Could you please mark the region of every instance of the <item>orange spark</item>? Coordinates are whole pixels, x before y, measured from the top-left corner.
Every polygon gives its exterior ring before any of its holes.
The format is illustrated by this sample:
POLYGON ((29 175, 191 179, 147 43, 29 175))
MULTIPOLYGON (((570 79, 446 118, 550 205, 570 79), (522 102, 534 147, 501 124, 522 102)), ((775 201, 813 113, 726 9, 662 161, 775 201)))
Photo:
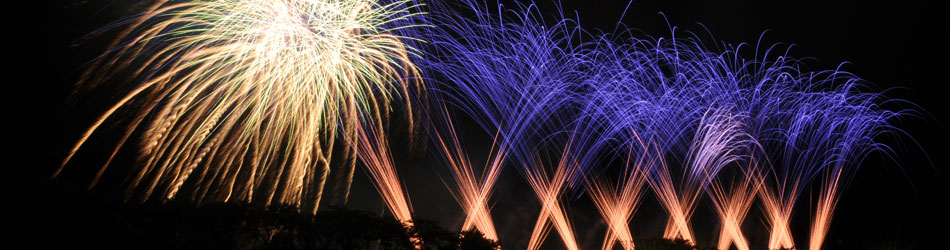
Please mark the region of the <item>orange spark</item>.
POLYGON ((525 171, 526 178, 542 205, 541 211, 532 232, 527 249, 532 250, 539 249, 542 242, 550 230, 551 225, 548 225, 549 220, 553 225, 554 229, 559 233, 566 247, 570 250, 575 250, 579 249, 577 242, 574 236, 573 230, 565 212, 562 208, 559 199, 566 187, 567 181, 574 175, 577 170, 577 164, 568 160, 569 154, 570 142, 564 150, 558 163, 553 178, 549 179, 543 167, 540 158, 530 162, 532 170, 525 171))
POLYGON ((791 199, 796 195, 798 190, 794 188, 788 189, 791 194, 787 195, 783 195, 783 189, 776 189, 779 191, 773 191, 768 188, 761 188, 759 191, 763 206, 763 211, 766 216, 766 220, 771 228, 768 249, 778 249, 782 248, 791 249, 795 248, 789 224, 794 203, 791 199), (780 197, 788 197, 785 199, 780 197))
POLYGON ((842 176, 844 170, 843 166, 830 169, 831 173, 822 179, 821 188, 813 221, 811 231, 811 235, 809 245, 809 250, 819 250, 823 242, 825 236, 831 224, 832 214, 837 204, 839 192, 839 182, 842 176))
POLYGON ((364 125, 364 130, 357 133, 359 141, 355 143, 357 148, 357 154, 369 172, 377 190, 393 216, 401 222, 407 227, 412 227, 412 208, 409 202, 407 193, 403 190, 401 182, 390 154, 388 140, 385 134, 378 129, 382 124, 374 124, 364 125))
POLYGON ((496 151, 494 146, 498 144, 498 134, 496 134, 495 139, 489 152, 491 160, 486 164, 485 171, 482 175, 482 180, 478 181, 470 162, 460 145, 451 119, 446 119, 449 132, 451 146, 447 144, 440 133, 435 133, 440 146, 451 171, 456 187, 449 187, 453 195, 466 213, 466 217, 462 226, 462 231, 468 231, 474 227, 484 234, 485 239, 497 241, 498 239, 489 209, 486 203, 492 192, 501 170, 506 154, 503 148, 496 151))
POLYGON ((602 180, 590 180, 585 177, 588 187, 588 193, 603 218, 608 225, 608 230, 601 248, 605 250, 613 249, 618 241, 624 249, 629 250, 634 249, 633 239, 628 225, 634 214, 645 191, 643 188, 650 170, 645 168, 653 165, 652 161, 644 165, 645 151, 637 162, 631 166, 631 159, 633 147, 628 152, 624 173, 619 181, 619 191, 612 185, 602 180))
POLYGON ((762 181, 754 172, 757 165, 751 162, 749 168, 742 170, 741 179, 733 181, 729 184, 731 189, 727 190, 723 180, 719 179, 714 179, 711 183, 708 191, 712 199, 715 212, 719 215, 721 223, 721 228, 718 246, 719 250, 728 250, 730 246, 734 244, 738 250, 749 250, 748 241, 742 233, 741 228, 742 223, 747 215, 761 186, 762 181))

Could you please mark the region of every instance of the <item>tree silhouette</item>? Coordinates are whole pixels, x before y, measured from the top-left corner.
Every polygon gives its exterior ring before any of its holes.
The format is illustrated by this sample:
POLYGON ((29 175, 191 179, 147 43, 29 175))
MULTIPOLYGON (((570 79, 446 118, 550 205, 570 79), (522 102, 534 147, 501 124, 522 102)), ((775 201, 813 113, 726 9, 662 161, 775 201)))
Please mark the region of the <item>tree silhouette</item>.
POLYGON ((217 203, 197 205, 186 201, 173 200, 164 202, 134 203, 122 203, 85 192, 54 192, 49 193, 47 202, 41 206, 49 209, 33 211, 32 217, 37 218, 47 230, 33 235, 41 248, 151 249, 343 249, 406 250, 415 249, 410 237, 417 237, 423 241, 423 249, 437 250, 448 249, 495 249, 498 243, 486 240, 477 232, 451 232, 441 227, 438 222, 417 219, 413 228, 407 228, 392 216, 380 216, 371 212, 338 207, 323 208, 315 215, 301 212, 295 207, 265 207, 251 204, 217 203))

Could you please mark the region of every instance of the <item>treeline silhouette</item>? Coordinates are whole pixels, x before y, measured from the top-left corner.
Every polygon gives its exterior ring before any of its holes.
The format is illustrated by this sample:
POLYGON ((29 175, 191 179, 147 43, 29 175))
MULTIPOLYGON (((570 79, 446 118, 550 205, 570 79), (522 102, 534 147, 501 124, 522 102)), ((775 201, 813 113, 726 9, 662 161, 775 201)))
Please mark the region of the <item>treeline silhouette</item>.
POLYGON ((22 239, 27 245, 43 249, 69 248, 90 249, 350 249, 415 249, 412 239, 421 239, 423 249, 440 250, 448 249, 485 250, 498 248, 498 243, 484 238, 480 232, 474 231, 460 232, 447 230, 436 222, 419 219, 415 220, 415 225, 407 230, 401 223, 391 216, 343 207, 322 207, 317 214, 302 213, 292 207, 266 207, 254 204, 220 203, 197 205, 189 202, 173 200, 162 203, 117 202, 114 196, 110 198, 88 192, 65 192, 53 191, 22 219, 36 222, 24 230, 33 237, 22 239))

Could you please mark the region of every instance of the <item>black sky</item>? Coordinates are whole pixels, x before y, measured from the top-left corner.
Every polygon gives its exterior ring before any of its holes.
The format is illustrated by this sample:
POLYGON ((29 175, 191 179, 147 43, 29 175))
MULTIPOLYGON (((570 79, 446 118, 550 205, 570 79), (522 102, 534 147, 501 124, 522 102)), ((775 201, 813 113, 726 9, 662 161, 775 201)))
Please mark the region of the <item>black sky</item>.
MULTIPOLYGON (((589 29, 612 30, 618 21, 656 37, 669 37, 670 26, 701 33, 705 27, 720 41, 732 44, 757 42, 764 31, 764 44, 780 42, 794 44, 793 57, 815 57, 814 69, 830 69, 842 62, 849 62, 845 69, 871 82, 878 92, 892 87, 889 97, 909 100, 920 105, 926 112, 922 117, 902 120, 898 126, 907 130, 929 154, 929 160, 912 141, 904 141, 907 151, 899 157, 899 166, 882 157, 872 156, 862 168, 839 205, 826 245, 830 249, 876 249, 891 243, 923 249, 943 243, 949 228, 947 207, 939 205, 948 198, 946 161, 944 144, 947 140, 945 99, 948 63, 946 13, 929 1, 734 1, 634 1, 621 21, 626 1, 565 1, 561 3, 568 16, 577 16, 582 26, 589 29)), ((105 48, 99 43, 82 43, 82 37, 109 23, 132 14, 128 1, 91 0, 87 1, 44 1, 36 6, 10 7, 5 23, 8 58, 4 112, 4 123, 8 130, 6 157, 9 178, 14 179, 10 206, 21 206, 33 216, 61 209, 33 207, 45 204, 37 191, 54 184, 48 179, 49 172, 65 155, 70 145, 117 94, 100 90, 73 94, 73 86, 83 66, 105 48)), ((449 226, 459 223, 460 211, 429 164, 402 170, 417 216, 437 220, 449 226)), ((515 171, 507 171, 499 185, 493 214, 504 241, 515 243, 530 227, 538 208, 533 199, 519 196, 530 192, 515 171)), ((571 205, 579 238, 599 242, 604 225, 598 224, 596 210, 586 201, 580 199, 571 205)), ((379 202, 365 175, 359 175, 350 205, 379 212, 379 202)), ((637 227, 637 220, 659 227, 665 220, 658 206, 649 199, 633 221, 640 234, 657 236, 661 228, 637 227)), ((554 18, 557 8, 550 1, 540 0, 540 9, 554 18)), ((697 226, 700 242, 713 240, 714 234, 706 234, 697 226)), ((796 234, 799 246, 805 246, 805 231, 796 234)), ((556 238, 552 233, 548 246, 559 246, 556 238)), ((715 223, 714 219, 704 222, 700 211, 698 223, 715 223)), ((758 224, 754 213, 747 224, 758 224)), ((107 153, 90 149, 86 154, 107 153)), ((472 131, 472 141, 480 140, 472 131)), ((804 218, 809 215, 805 212, 796 216, 804 218)))

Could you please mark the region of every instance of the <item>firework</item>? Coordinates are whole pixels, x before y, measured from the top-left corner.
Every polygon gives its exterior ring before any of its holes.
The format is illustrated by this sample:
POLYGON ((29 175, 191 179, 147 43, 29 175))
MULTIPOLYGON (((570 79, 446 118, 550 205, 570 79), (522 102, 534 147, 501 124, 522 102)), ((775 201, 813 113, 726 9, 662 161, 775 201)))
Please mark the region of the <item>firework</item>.
POLYGON ((877 104, 880 98, 879 94, 860 93, 852 94, 860 81, 846 73, 836 72, 835 76, 845 79, 846 83, 834 91, 823 93, 816 102, 821 104, 823 110, 816 120, 810 120, 808 127, 823 134, 825 142, 813 142, 827 150, 819 167, 821 176, 819 186, 819 191, 810 233, 809 249, 820 249, 831 222, 833 212, 844 188, 867 155, 872 152, 879 151, 888 155, 892 154, 889 147, 874 140, 897 131, 889 122, 904 115, 906 111, 893 111, 879 108, 877 104))
POLYGON ((119 149, 137 131, 142 134, 139 156, 141 167, 132 171, 127 194, 144 200, 152 198, 171 199, 181 195, 182 190, 191 190, 190 199, 197 201, 257 201, 301 206, 304 200, 316 212, 331 165, 331 155, 341 130, 342 141, 357 143, 365 119, 380 123, 388 119, 391 101, 398 95, 409 95, 408 90, 417 85, 419 72, 409 59, 414 50, 404 44, 405 22, 417 15, 407 0, 383 4, 364 0, 336 1, 311 0, 265 1, 216 0, 175 3, 160 1, 132 21, 110 50, 90 67, 80 85, 94 85, 120 74, 131 76, 135 83, 129 92, 103 114, 83 135, 64 161, 64 167, 83 145, 106 121, 114 118, 119 110, 132 109, 136 113, 106 164, 100 169, 91 185, 95 185, 119 149))
MULTIPOLYGON (((817 249, 826 230, 842 183, 847 181, 855 166, 871 151, 891 152, 886 146, 875 142, 875 138, 900 131, 888 125, 888 121, 905 114, 910 110, 889 111, 879 105, 897 100, 882 99, 879 94, 860 92, 860 79, 842 70, 803 72, 799 61, 785 54, 774 60, 745 60, 739 56, 740 47, 726 47, 725 53, 714 53, 704 47, 699 39, 647 39, 631 38, 620 44, 605 36, 584 52, 585 59, 591 60, 587 89, 592 89, 592 94, 585 94, 588 104, 622 111, 599 117, 615 124, 627 124, 657 146, 660 161, 648 179, 661 203, 671 216, 663 237, 693 240, 689 222, 696 199, 703 190, 709 191, 724 224, 720 244, 735 244, 741 249, 748 248, 738 228, 757 194, 761 199, 766 220, 771 226, 769 248, 794 247, 789 227, 793 208, 802 192, 814 179, 819 179, 818 205, 812 225, 811 248, 817 249), (734 173, 736 181, 726 187, 715 178, 720 169, 741 159, 764 159, 763 164, 734 173), (684 164, 683 170, 666 164, 667 160, 684 164)), ((773 46, 765 50, 765 59, 778 47, 773 46)), ((598 113, 587 109, 584 113, 598 113)))
MULTIPOLYGON (((444 100, 471 118, 489 135, 495 135, 496 154, 487 168, 489 172, 480 186, 467 184, 461 185, 456 196, 463 196, 463 207, 468 207, 466 223, 481 218, 472 218, 487 199, 494 181, 504 164, 512 162, 528 180, 542 205, 541 211, 530 240, 529 249, 536 249, 550 228, 551 221, 569 249, 577 249, 577 242, 559 200, 567 181, 561 178, 573 177, 576 172, 567 159, 553 165, 555 176, 548 177, 548 162, 541 162, 535 147, 543 138, 563 128, 563 124, 570 121, 564 108, 574 101, 568 89, 579 77, 572 54, 559 46, 569 42, 566 24, 560 23, 551 28, 542 25, 537 10, 522 6, 522 11, 509 11, 502 8, 495 10, 478 1, 462 1, 462 11, 438 4, 433 5, 432 24, 437 27, 426 40, 432 43, 426 50, 432 59, 419 63, 427 74, 433 74, 428 83, 445 96, 444 100), (467 18, 460 11, 477 13, 473 18, 467 18), (467 194, 475 197, 464 198, 467 194)), ((456 183, 475 183, 474 178, 467 174, 457 175, 469 167, 455 168, 467 163, 456 156, 449 156, 456 161, 450 164, 456 183)), ((444 151, 458 151, 450 145, 442 145, 444 151)))
POLYGON ((778 46, 767 47, 764 57, 747 60, 738 55, 745 46, 725 46, 723 53, 707 49, 699 38, 676 39, 630 38, 620 43, 606 35, 589 43, 572 43, 583 30, 567 28, 566 18, 552 26, 539 25, 531 12, 505 11, 502 7, 497 14, 477 3, 466 2, 475 18, 443 17, 440 26, 447 30, 432 39, 438 61, 428 60, 425 67, 447 82, 436 88, 447 93, 447 100, 471 117, 504 148, 533 189, 543 207, 529 241, 529 250, 538 247, 552 224, 569 249, 576 246, 569 220, 559 199, 569 190, 575 190, 580 179, 610 227, 603 247, 613 246, 616 238, 627 249, 626 225, 636 205, 617 205, 620 200, 632 204, 597 174, 600 159, 618 158, 617 145, 633 141, 620 130, 631 130, 650 145, 650 154, 641 154, 637 162, 649 162, 644 178, 670 217, 664 232, 664 238, 681 238, 695 244, 690 219, 703 192, 710 194, 722 222, 720 244, 748 248, 740 227, 755 198, 760 197, 765 220, 770 226, 769 248, 794 247, 790 226, 792 211, 803 191, 821 177, 818 207, 812 228, 811 247, 819 247, 840 190, 855 165, 872 150, 888 151, 873 139, 896 130, 886 123, 906 111, 889 111, 879 107, 883 100, 878 94, 867 94, 855 89, 860 80, 845 71, 801 71, 802 63, 786 54, 768 60, 778 46), (729 176, 717 177, 726 166, 746 164, 729 176))
POLYGON ((432 123, 433 141, 449 171, 449 189, 466 214, 461 230, 476 228, 492 240, 499 239, 488 204, 503 166, 513 165, 530 186, 541 207, 526 248, 538 250, 553 227, 569 250, 580 248, 564 200, 587 193, 608 226, 602 249, 634 249, 630 223, 648 185, 669 217, 662 237, 696 243, 690 220, 703 193, 710 195, 721 224, 718 248, 750 249, 740 228, 757 196, 770 231, 768 248, 794 248, 790 222, 798 200, 811 187, 817 191, 808 247, 819 250, 830 225, 836 203, 862 160, 872 152, 893 153, 876 139, 900 131, 888 123, 909 111, 881 108, 890 101, 877 93, 862 93, 860 78, 840 70, 808 72, 787 53, 768 60, 776 45, 765 50, 765 57, 747 61, 738 55, 742 45, 719 52, 706 48, 700 39, 630 37, 620 40, 605 34, 585 43, 588 33, 563 16, 549 26, 535 5, 519 5, 517 10, 489 6, 480 0, 464 0, 459 6, 438 2, 431 6, 432 16, 423 20, 412 1, 330 0, 213 0, 156 3, 129 23, 108 51, 90 66, 79 86, 95 86, 127 74, 135 84, 84 133, 54 175, 58 175, 96 131, 127 109, 135 113, 105 164, 98 170, 90 186, 97 184, 119 150, 136 135, 141 135, 138 157, 141 167, 132 170, 127 191, 129 198, 166 200, 184 196, 195 201, 255 201, 265 204, 290 204, 316 213, 328 178, 337 176, 333 189, 345 204, 357 163, 363 165, 389 211, 409 228, 412 224, 413 209, 394 162, 390 142, 390 117, 395 107, 405 108, 410 129, 417 127, 415 104, 425 91, 436 92, 433 116, 446 122, 432 123), (469 116, 493 140, 483 172, 477 174, 456 131, 453 115, 469 116), (623 171, 616 177, 605 174, 622 161, 623 171), (432 24, 426 33, 411 30, 432 24))
POLYGON ((725 109, 718 109, 707 112, 703 117, 697 130, 691 147, 687 156, 687 171, 682 171, 683 175, 677 187, 666 164, 661 164, 656 173, 652 185, 657 192, 657 196, 670 214, 670 220, 665 230, 664 237, 669 238, 681 238, 695 245, 691 227, 689 222, 695 209, 697 200, 711 178, 716 175, 721 168, 735 161, 740 157, 735 152, 740 150, 744 142, 741 128, 742 124, 725 109))

